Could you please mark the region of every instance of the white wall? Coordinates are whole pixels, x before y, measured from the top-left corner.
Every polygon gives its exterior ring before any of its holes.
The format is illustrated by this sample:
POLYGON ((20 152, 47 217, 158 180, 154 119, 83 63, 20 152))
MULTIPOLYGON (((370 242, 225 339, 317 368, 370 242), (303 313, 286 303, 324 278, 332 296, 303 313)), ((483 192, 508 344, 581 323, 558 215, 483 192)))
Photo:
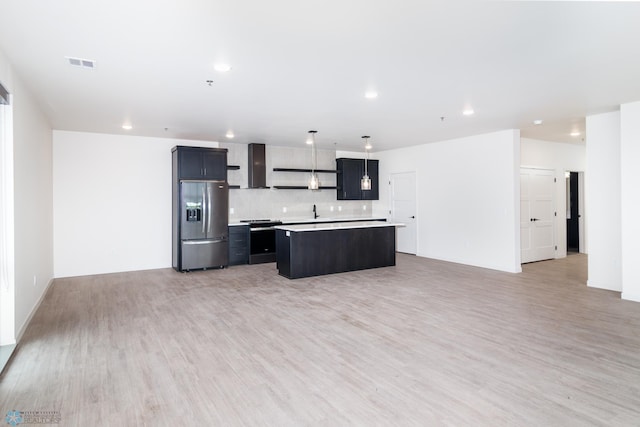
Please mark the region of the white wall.
MULTIPOLYGON (((519 191, 520 141, 519 130, 509 130, 465 138, 426 144, 419 146, 376 153, 375 157, 380 159, 380 176, 382 182, 388 182, 391 173, 415 171, 417 183, 417 255, 432 258, 511 272, 520 272, 519 191)), ((389 214, 389 190, 381 187, 380 202, 374 202, 374 214, 389 214)))
MULTIPOLYGON (((527 167, 554 170, 556 181, 555 199, 557 212, 555 234, 555 245, 557 245, 556 258, 566 257, 566 190, 565 171, 584 172, 586 168, 586 147, 582 144, 569 144, 521 138, 521 167, 527 167)), ((580 236, 581 239, 586 239, 586 236, 580 236)), ((587 220, 585 214, 582 220, 587 220)))
POLYGON ((585 209, 588 214, 587 231, 589 239, 588 286, 618 291, 622 291, 621 260, 622 253, 621 246, 622 229, 621 224, 620 126, 620 111, 586 117, 587 142, 586 147, 586 167, 588 172, 585 176, 585 209))
POLYGON ((638 212, 640 212, 640 102, 621 105, 620 116, 621 131, 620 135, 621 173, 621 189, 620 194, 621 202, 621 243, 622 277, 622 298, 640 302, 640 265, 638 261, 640 256, 640 221, 638 221, 638 212))
POLYGON ((216 148, 217 143, 209 142, 62 131, 55 130, 53 134, 54 241, 54 277, 62 277, 171 267, 171 148, 176 145, 193 145, 216 148))
POLYGON ((33 314, 53 277, 53 231, 52 208, 52 145, 51 126, 32 95, 6 59, 0 54, 0 79, 13 96, 13 127, 14 209, 14 275, 15 297, 15 322, 16 338, 20 338, 30 318, 33 314))

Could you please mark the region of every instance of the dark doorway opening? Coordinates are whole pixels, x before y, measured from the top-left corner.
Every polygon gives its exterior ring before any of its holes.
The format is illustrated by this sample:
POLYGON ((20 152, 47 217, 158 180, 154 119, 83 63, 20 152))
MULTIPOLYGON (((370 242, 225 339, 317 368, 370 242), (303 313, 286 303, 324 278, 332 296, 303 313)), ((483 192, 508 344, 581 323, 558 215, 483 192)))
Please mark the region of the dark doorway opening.
POLYGON ((568 177, 567 194, 568 207, 567 208, 567 252, 579 252, 580 245, 579 220, 580 216, 579 211, 579 195, 578 172, 570 172, 568 177))

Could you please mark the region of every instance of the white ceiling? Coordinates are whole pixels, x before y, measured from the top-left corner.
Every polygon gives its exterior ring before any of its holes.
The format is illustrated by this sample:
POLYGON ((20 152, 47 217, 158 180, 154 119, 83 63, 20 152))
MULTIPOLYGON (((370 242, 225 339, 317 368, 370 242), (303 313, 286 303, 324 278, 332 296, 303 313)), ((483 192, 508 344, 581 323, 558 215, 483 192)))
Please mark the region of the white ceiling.
POLYGON ((564 142, 579 142, 582 138, 568 136, 576 127, 584 134, 585 115, 615 110, 622 103, 640 100, 640 4, 635 2, 499 2, 344 0, 190 0, 174 1, 142 0, 0 0, 0 49, 41 102, 55 129, 223 141, 228 130, 235 132, 235 143, 259 142, 277 145, 304 145, 307 130, 316 128, 319 147, 361 150, 361 135, 368 134, 375 151, 513 128, 521 129, 522 136, 564 142), (97 67, 90 71, 68 65, 66 56, 96 60, 97 67), (229 62, 233 69, 224 75, 212 69, 215 62, 229 62), (380 95, 375 101, 363 98, 366 90, 376 90, 380 95), (470 118, 460 114, 468 105, 476 111, 470 118), (134 128, 127 132, 120 127, 130 121, 134 128), (532 124, 534 119, 545 120, 539 127, 532 124))

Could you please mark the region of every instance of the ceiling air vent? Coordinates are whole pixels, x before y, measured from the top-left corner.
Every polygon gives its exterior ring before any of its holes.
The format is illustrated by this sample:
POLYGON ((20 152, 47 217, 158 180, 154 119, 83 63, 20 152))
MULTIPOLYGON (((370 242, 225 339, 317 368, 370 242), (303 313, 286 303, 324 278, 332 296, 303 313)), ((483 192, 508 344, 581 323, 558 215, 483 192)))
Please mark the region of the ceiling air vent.
POLYGON ((79 58, 73 57, 65 57, 68 61, 71 66, 89 69, 94 69, 97 63, 93 60, 79 58))

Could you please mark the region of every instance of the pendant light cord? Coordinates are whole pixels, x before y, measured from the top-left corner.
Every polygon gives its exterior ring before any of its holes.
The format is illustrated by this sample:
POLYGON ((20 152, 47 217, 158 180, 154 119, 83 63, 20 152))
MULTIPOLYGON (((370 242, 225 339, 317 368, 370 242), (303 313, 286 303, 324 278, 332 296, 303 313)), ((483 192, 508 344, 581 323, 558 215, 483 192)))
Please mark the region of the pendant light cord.
POLYGON ((368 138, 369 140, 370 136, 362 136, 365 142, 365 176, 368 176, 368 167, 369 151, 369 147, 368 138))

